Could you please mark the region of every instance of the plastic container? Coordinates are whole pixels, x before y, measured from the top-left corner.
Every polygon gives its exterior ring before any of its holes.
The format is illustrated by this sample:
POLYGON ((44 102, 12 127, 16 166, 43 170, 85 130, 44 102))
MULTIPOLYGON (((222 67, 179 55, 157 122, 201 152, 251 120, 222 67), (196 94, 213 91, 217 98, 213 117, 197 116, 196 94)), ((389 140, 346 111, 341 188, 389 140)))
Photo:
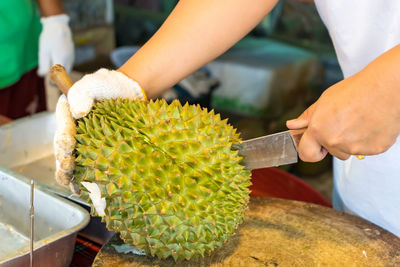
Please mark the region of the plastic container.
POLYGON ((261 169, 252 170, 252 185, 250 186, 251 196, 257 196, 277 198, 295 200, 317 204, 329 207, 332 207, 331 203, 321 194, 308 184, 297 177, 291 174, 276 168, 265 168, 261 169))

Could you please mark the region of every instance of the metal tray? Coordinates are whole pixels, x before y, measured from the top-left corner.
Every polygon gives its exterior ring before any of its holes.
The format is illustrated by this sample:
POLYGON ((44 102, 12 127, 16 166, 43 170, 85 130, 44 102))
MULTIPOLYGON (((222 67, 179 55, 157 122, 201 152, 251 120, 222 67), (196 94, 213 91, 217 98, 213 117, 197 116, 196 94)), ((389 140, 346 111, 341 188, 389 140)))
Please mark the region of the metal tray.
MULTIPOLYGON (((54 113, 48 112, 42 112, 35 115, 16 120, 0 126, 0 166, 9 170, 11 175, 14 176, 18 174, 34 180, 44 190, 68 199, 80 205, 90 212, 90 205, 76 195, 71 193, 70 188, 59 185, 54 179, 55 167, 55 160, 53 152, 53 138, 55 131, 55 118, 54 113)), ((103 244, 112 236, 113 232, 108 231, 99 217, 92 217, 88 226, 80 232, 80 234, 98 243, 103 244)))
POLYGON ((0 166, 6 168, 30 178, 41 185, 45 189, 84 205, 89 206, 77 196, 72 194, 68 187, 61 186, 54 180, 55 166, 55 160, 53 152, 53 138, 55 131, 55 117, 53 113, 47 112, 43 112, 38 114, 20 119, 6 124, 0 127, 0 166))
MULTIPOLYGON (((73 253, 76 236, 78 231, 85 227, 88 223, 90 218, 88 212, 80 206, 49 193, 44 192, 40 186, 36 186, 34 193, 35 220, 34 227, 34 266, 69 266, 73 253)), ((0 266, 3 267, 29 266, 29 250, 30 218, 29 214, 30 204, 30 188, 29 179, 4 168, 0 168, 0 266)))

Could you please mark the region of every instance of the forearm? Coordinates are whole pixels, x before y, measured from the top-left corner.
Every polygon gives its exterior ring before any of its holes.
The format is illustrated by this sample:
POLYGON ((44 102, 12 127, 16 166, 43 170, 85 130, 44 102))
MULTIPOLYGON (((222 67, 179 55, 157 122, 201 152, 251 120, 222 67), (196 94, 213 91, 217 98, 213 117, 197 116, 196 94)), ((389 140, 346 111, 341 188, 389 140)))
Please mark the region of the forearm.
POLYGON ((181 0, 156 34, 129 60, 119 70, 139 83, 144 89, 150 98, 158 95, 168 88, 172 86, 188 75, 223 53, 237 42, 259 23, 269 12, 278 0, 254 0, 250 3, 246 0, 232 0, 228 1, 216 0, 181 0))
POLYGON ((43 17, 47 17, 56 15, 63 14, 64 12, 63 6, 61 0, 36 0, 38 4, 41 14, 43 17))
MULTIPOLYGON (((374 60, 362 70, 353 77, 362 81, 362 82, 374 85, 365 88, 370 88, 369 90, 377 90, 381 98, 386 100, 388 104, 388 107, 397 107, 394 111, 399 112, 399 114, 392 114, 400 117, 400 77, 399 73, 400 65, 400 45, 397 45, 374 60)), ((371 93, 367 91, 364 93, 371 93)), ((375 94, 369 94, 371 95, 377 95, 375 94)))

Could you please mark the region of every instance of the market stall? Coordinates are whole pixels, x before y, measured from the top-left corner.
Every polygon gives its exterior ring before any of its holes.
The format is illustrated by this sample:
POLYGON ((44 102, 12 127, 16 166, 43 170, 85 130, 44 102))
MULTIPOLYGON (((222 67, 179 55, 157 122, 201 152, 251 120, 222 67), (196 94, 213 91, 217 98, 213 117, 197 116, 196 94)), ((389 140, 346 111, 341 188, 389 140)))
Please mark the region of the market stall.
POLYGON ((253 5, 245 1, 97 0, 43 0, 29 1, 17 0, 0 2, 0 267, 125 266, 400 266, 400 167, 400 126, 399 68, 400 56, 399 1, 314 0, 255 1, 253 5))

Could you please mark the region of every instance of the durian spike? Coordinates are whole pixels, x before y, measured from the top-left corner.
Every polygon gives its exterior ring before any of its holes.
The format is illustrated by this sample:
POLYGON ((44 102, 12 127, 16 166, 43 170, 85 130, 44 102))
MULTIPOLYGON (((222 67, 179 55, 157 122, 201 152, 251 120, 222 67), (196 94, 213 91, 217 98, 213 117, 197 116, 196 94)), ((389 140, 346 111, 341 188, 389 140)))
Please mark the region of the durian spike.
POLYGON ((69 89, 72 87, 73 83, 71 79, 68 75, 65 69, 62 65, 58 64, 55 64, 51 69, 49 73, 50 77, 50 78, 57 86, 62 93, 67 96, 68 94, 69 89))

